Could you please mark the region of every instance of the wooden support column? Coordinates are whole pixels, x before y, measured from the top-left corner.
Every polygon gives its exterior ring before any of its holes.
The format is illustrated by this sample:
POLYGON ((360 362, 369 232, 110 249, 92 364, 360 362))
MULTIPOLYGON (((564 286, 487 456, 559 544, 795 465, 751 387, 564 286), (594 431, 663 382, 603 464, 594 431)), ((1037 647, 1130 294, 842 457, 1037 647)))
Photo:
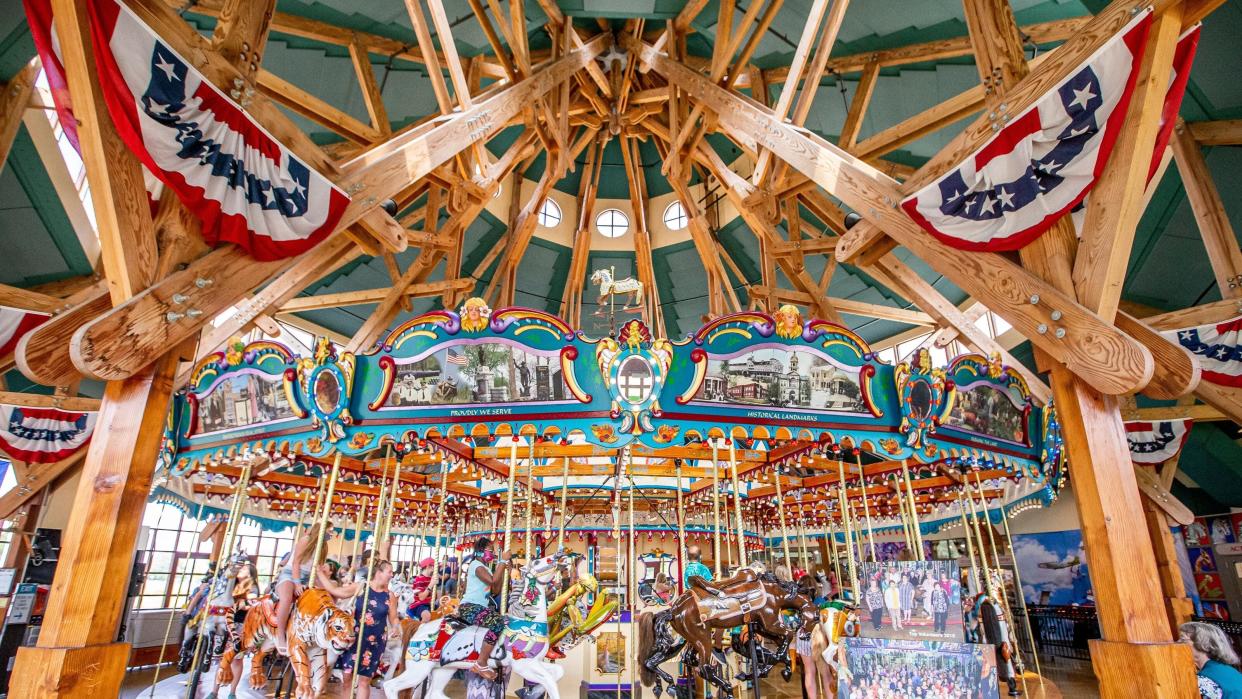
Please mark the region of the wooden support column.
POLYGON ((91 442, 66 529, 38 646, 19 649, 12 676, 11 695, 18 697, 118 696, 130 645, 115 642, 132 564, 137 535, 162 438, 178 355, 171 351, 132 378, 107 384, 96 428, 98 437, 91 442))
MULTIPOLYGON (((1167 616, 1153 602, 1162 597, 1157 564, 1120 414, 1119 398, 1104 395, 1062 364, 1044 358, 1042 362, 1051 366, 1051 386, 1074 479, 1077 506, 1096 599, 1102 639, 1090 642, 1093 665, 1104 699, 1132 697, 1137 686, 1148 696, 1190 699, 1198 695, 1193 663, 1185 644, 1175 644, 1167 616)), ((1072 299, 1076 297, 1108 323, 1114 318, 1121 283, 1112 254, 1096 252, 1121 247, 1121 273, 1140 211, 1136 205, 1123 205, 1142 197, 1154 134, 1159 118, 1159 100, 1171 66, 1172 46, 1180 29, 1181 13, 1177 8, 1157 17, 1153 27, 1139 85, 1120 142, 1130 144, 1111 159, 1089 205, 1081 250, 1077 247, 1071 223, 1065 219, 1020 253, 1024 266, 1072 299), (1081 277, 1076 291, 1074 273, 1094 269, 1089 279, 1081 277)), ((989 101, 1001 100, 1028 72, 1009 4, 998 0, 966 0, 967 20, 989 101)))

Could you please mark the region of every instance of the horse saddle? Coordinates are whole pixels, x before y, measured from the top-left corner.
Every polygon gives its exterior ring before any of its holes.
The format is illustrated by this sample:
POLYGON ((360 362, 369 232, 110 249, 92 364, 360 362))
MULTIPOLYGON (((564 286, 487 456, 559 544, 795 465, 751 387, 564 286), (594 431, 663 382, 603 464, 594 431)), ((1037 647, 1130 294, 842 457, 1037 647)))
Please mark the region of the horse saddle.
POLYGON ((766 595, 762 587, 757 585, 752 588, 730 591, 723 596, 717 597, 706 591, 696 588, 692 588, 700 614, 703 620, 748 613, 762 607, 762 603, 766 595))

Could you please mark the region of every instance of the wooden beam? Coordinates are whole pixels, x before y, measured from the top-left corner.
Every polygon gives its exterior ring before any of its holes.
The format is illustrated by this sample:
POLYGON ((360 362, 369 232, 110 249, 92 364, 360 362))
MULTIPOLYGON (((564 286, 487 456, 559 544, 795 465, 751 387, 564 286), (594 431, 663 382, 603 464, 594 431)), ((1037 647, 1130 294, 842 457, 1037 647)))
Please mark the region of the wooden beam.
POLYGON ((108 384, 97 420, 95 438, 86 450, 79 482, 62 536, 62 544, 38 646, 21 648, 15 661, 10 692, 16 696, 45 697, 74 695, 87 691, 110 697, 119 693, 129 645, 115 640, 125 606, 127 581, 132 570, 136 541, 164 433, 178 353, 169 352, 140 374, 128 380, 108 384))
MULTIPOLYGON (((1182 32, 1181 4, 1174 4, 1156 16, 1148 33, 1147 46, 1126 117, 1117 137, 1113 152, 1092 189, 1083 223, 1079 232, 1080 241, 1073 269, 1073 281, 1080 302, 1107 321, 1115 317, 1130 256, 1134 235, 1143 212, 1147 181, 1178 40, 1182 32)), ((1236 238, 1232 244, 1237 253, 1236 238)))
POLYGON ((985 356, 998 355, 1009 366, 1023 376, 1032 395, 1046 405, 1051 399, 1051 391, 1041 378, 1014 357, 964 313, 950 302, 929 283, 894 255, 890 253, 878 259, 874 266, 863 269, 894 291, 912 301, 943 325, 955 328, 966 343, 985 356))
POLYGON ((2 171, 33 93, 35 79, 39 71, 36 63, 32 62, 15 75, 11 80, 0 87, 0 171, 2 171))
POLYGON ((1242 251, 1220 195, 1198 144, 1180 118, 1171 140, 1175 161, 1207 252, 1220 295, 1226 299, 1242 299, 1242 251))
MULTIPOLYGON (((464 110, 442 120, 402 134, 341 164, 345 175, 342 184, 348 188, 360 187, 368 199, 377 199, 376 203, 395 194, 409 183, 419 179, 476 141, 482 140, 536 99, 570 77, 606 48, 610 37, 602 35, 525 79, 476 102, 471 109, 464 110)), ((357 197, 350 208, 362 208, 357 197)))
MULTIPOLYGON (((280 306, 277 312, 282 313, 377 303, 381 301, 391 292, 391 288, 372 289, 292 298, 280 306)), ((455 292, 468 291, 474 287, 475 281, 472 277, 411 284, 405 287, 403 295, 407 298, 414 298, 440 295, 446 292, 455 292)))
POLYGON ((963 5, 965 18, 978 72, 980 76, 988 104, 999 102, 1002 96, 1028 73, 1021 36, 1015 21, 1012 9, 1007 0, 964 0, 963 5))
MULTIPOLYGON (((968 35, 909 45, 892 49, 852 54, 831 59, 828 63, 827 70, 840 75, 862 71, 870 63, 878 63, 882 68, 917 63, 937 61, 971 55, 974 50, 968 35)), ((1044 45, 1066 41, 1075 36, 1089 21, 1089 16, 1064 19, 1029 25, 1020 28, 1021 33, 1037 45, 1044 45)), ((765 72, 769 80, 782 79, 787 68, 775 68, 765 72)))
POLYGON ((1155 361, 1156 367, 1152 380, 1143 390, 1144 394, 1156 399, 1176 399, 1191 393, 1199 386, 1201 377, 1201 367, 1196 358, 1185 348, 1161 335, 1149 326, 1123 311, 1117 311, 1116 322, 1118 327, 1145 345, 1151 352, 1155 361))
POLYGON ((1193 404, 1129 409, 1123 408, 1121 412, 1123 421, 1155 421, 1189 419, 1199 422, 1209 422, 1227 420, 1231 419, 1218 409, 1212 406, 1203 404, 1193 404))
POLYGON ((64 300, 41 293, 4 284, 0 284, 0 305, 15 309, 45 313, 53 313, 64 308, 65 304, 64 300))
POLYGON ((1193 122, 1185 124, 1191 136, 1201 146, 1236 145, 1242 144, 1242 119, 1229 120, 1193 122))
POLYGON ((1223 322, 1238 316, 1242 314, 1242 300, 1234 299, 1226 299, 1221 301, 1204 304, 1186 309, 1141 317, 1142 321, 1156 330, 1173 330, 1223 322))
POLYGON ((864 160, 876 159, 977 112, 982 108, 986 89, 981 85, 977 85, 919 113, 914 115, 855 144, 851 151, 864 160))
POLYGON ((67 411, 87 412, 98 411, 100 406, 100 400, 93 398, 48 395, 25 393, 19 393, 8 391, 0 391, 0 404, 37 408, 57 408, 67 411))
MULTIPOLYGON (((893 237, 973 296, 989 299, 989 306, 1018 330, 1104 393, 1121 394, 1138 390, 1147 384, 1155 368, 1149 350, 1082 306, 1065 293, 1053 287, 999 255, 952 250, 922 231, 897 205, 902 197, 897 182, 824 140, 779 122, 768 112, 742 96, 726 92, 695 71, 645 47, 634 46, 655 69, 716 112, 721 123, 738 143, 754 147, 759 141, 798 170, 890 233, 893 237), (1041 300, 1040 304, 1029 303, 1034 296, 1041 300), (1061 320, 1051 319, 1054 309, 1061 320), (1049 332, 1054 327, 1065 332, 1049 332)), ((1111 16, 1107 11, 1096 18, 1111 16)))
POLYGON ((879 77, 881 66, 878 62, 873 61, 865 66, 853 96, 849 105, 849 109, 839 135, 838 142, 841 148, 851 152, 857 152, 855 148, 867 107, 879 77))
POLYGON ((707 0, 689 0, 682 8, 673 22, 677 32, 686 33, 691 27, 692 23, 707 3, 707 0))
POLYGON ((86 5, 70 0, 52 0, 53 19, 78 128, 80 151, 90 188, 102 253, 101 259, 114 306, 125 302, 151 283, 157 257, 156 242, 142 174, 138 161, 116 132, 107 111, 91 40, 90 22, 86 5))
POLYGON ((62 460, 48 464, 26 464, 26 475, 19 479, 14 488, 0 498, 0 519, 10 519, 15 512, 41 493, 43 489, 79 465, 86 456, 87 450, 83 448, 62 460))
POLYGON ((295 85, 264 69, 260 69, 256 79, 260 92, 294 112, 360 145, 369 145, 379 142, 382 138, 379 131, 295 85))
POLYGON ((349 44, 350 57, 361 89, 364 104, 370 118, 372 127, 384 137, 390 136, 392 132, 391 123, 388 116, 379 84, 376 79, 367 48, 357 40, 349 44))
POLYGON ((235 65, 243 73, 253 77, 258 72, 266 45, 277 0, 224 0, 213 36, 213 44, 222 57, 235 65))
MULTIPOLYGON (((935 324, 935 320, 928 314, 914 310, 834 297, 829 299, 832 305, 838 312, 914 325, 930 326, 935 324)), ((805 292, 771 288, 760 285, 750 285, 749 289, 754 296, 769 296, 780 302, 786 302, 809 306, 813 306, 814 295, 805 292)))

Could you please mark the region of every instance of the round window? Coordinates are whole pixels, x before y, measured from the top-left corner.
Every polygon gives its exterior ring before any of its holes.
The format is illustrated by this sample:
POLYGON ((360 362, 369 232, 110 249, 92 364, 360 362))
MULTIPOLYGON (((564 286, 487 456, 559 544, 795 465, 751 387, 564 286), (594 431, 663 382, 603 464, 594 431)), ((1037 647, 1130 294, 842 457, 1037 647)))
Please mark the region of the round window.
POLYGON ((597 228, 602 235, 609 238, 617 238, 622 236, 628 231, 629 225, 629 221, 625 214, 616 209, 609 209, 604 211, 597 216, 596 223, 597 228))
POLYGON ((683 230, 688 224, 688 216, 684 207, 680 201, 675 200, 664 210, 663 220, 666 226, 671 230, 683 230))
POLYGON ((545 199, 538 212, 538 222, 541 227, 551 228, 559 225, 562 219, 562 213, 558 204, 550 198, 545 199))

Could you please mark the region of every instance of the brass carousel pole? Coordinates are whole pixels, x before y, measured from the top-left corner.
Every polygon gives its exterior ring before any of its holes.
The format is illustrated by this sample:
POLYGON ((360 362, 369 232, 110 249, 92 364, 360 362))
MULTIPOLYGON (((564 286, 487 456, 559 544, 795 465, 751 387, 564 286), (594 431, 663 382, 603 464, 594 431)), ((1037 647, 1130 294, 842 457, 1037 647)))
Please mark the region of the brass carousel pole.
POLYGON ((720 487, 719 472, 718 448, 714 437, 711 441, 712 455, 712 467, 713 485, 712 490, 713 536, 713 558, 715 578, 719 579, 722 575, 722 562, 721 529, 719 502, 719 491, 720 487))
POLYGON ((331 506, 339 471, 342 455, 338 448, 334 461, 324 498, 322 512, 319 522, 320 526, 312 560, 311 579, 308 586, 312 588, 317 587, 318 578, 317 573, 321 554, 324 550, 324 544, 330 520, 331 506))
POLYGON ((682 463, 680 459, 675 460, 676 478, 677 519, 678 531, 678 587, 679 593, 684 591, 685 580, 686 552, 685 525, 685 515, 683 501, 682 463))
MULTIPOLYGON (((975 473, 981 508, 984 515, 988 535, 988 539, 991 544, 995 569, 995 573, 1000 591, 1000 599, 1005 609, 1009 610, 1011 619, 1013 608, 1008 599, 1008 591, 1006 586, 1000 561, 999 551, 991 522, 982 481, 978 471, 975 473)), ((1024 671, 1022 675, 1023 689, 1025 694, 1027 691, 1025 675, 1024 671)), ((1014 655, 1020 665, 1021 661, 1020 652, 1014 655)), ((1016 558, 1014 562, 1016 571, 1016 558)), ((1020 596, 1020 588, 1018 592, 1020 596)))
POLYGON ((187 697, 195 696, 197 690, 201 650, 210 609, 210 599, 215 587, 215 578, 224 572, 224 567, 232 555, 232 550, 244 503, 248 498, 248 489, 253 461, 247 459, 237 484, 225 532, 224 543, 216 559, 216 567, 211 586, 208 591, 209 598, 202 614, 189 673, 190 680, 187 685, 187 697))
MULTIPOLYGON (((303 495, 302 503, 300 508, 296 527, 294 531, 294 541, 301 535, 305 517, 307 513, 307 509, 309 502, 310 493, 308 489, 303 495)), ((318 499, 318 492, 317 494, 317 501, 318 499)))
POLYGON ((878 559, 878 553, 875 542, 874 535, 874 529, 869 504, 869 498, 866 483, 866 475, 861 462, 861 448, 856 446, 855 449, 856 462, 862 490, 862 498, 867 525, 868 542, 871 550, 871 561, 875 563, 878 559))
MULTIPOLYGON (((357 632, 357 643, 352 671, 349 680, 349 699, 353 699, 356 690, 363 645, 365 638, 365 621, 371 588, 370 584, 378 559, 380 536, 390 525, 395 508, 391 506, 395 501, 392 496, 399 484, 400 460, 396 460, 394 478, 389 489, 390 494, 386 514, 384 510, 384 490, 386 483, 382 484, 380 498, 375 518, 374 529, 376 535, 367 564, 363 584, 363 592, 358 623, 360 627, 357 632)), ((387 473, 392 450, 390 443, 381 475, 382 482, 387 473)))
POLYGON ((859 601, 858 579, 856 570, 854 545, 851 516, 845 477, 843 455, 838 451, 839 489, 839 503, 845 530, 845 539, 847 551, 847 565, 854 597, 855 604, 859 601))
POLYGON ((778 515, 781 528, 781 539, 784 558, 786 566, 792 566, 792 559, 789 544, 789 537, 782 488, 782 480, 779 465, 774 471, 774 478, 776 485, 776 494, 778 515))
POLYGON ((915 544, 911 530, 904 497, 899 479, 895 477, 891 486, 889 486, 897 496, 897 504, 899 516, 902 527, 903 540, 905 541, 908 550, 919 560, 914 550, 915 544))
POLYGON ((975 594, 981 592, 978 576, 978 567, 975 560, 975 554, 974 547, 970 533, 970 527, 967 519, 964 493, 959 494, 958 501, 960 514, 962 522, 964 538, 966 539, 968 558, 970 567, 970 581, 975 594))
POLYGON ((830 544, 830 550, 832 558, 832 568, 837 584, 839 590, 842 586, 843 580, 841 576, 841 572, 839 562, 839 555, 836 538, 836 534, 834 521, 830 512, 827 519, 826 531, 830 544))
MULTIPOLYGON (((508 496, 506 500, 505 515, 504 548, 507 550, 511 549, 511 541, 513 506, 513 500, 512 495, 514 491, 516 480, 518 443, 516 436, 511 436, 510 454, 509 463, 508 496)), ((507 570, 502 584, 500 612, 502 616, 507 615, 509 582, 510 576, 507 570)))
MULTIPOLYGON (((166 628, 164 638, 156 665, 151 686, 150 694, 154 694, 154 688, 158 683, 159 678, 163 663, 165 653, 171 633, 171 628, 173 620, 176 614, 170 614, 166 628)), ((196 522, 201 521, 204 508, 205 508, 205 499, 200 503, 197 514, 195 517, 196 522)), ((193 573, 186 576, 186 581, 192 584, 193 580, 193 573)), ((181 593, 180 588, 176 592, 181 593)))
POLYGON ((744 568, 747 564, 744 539, 744 529, 740 496, 740 489, 737 471, 737 462, 736 447, 734 441, 729 439, 729 451, 730 469, 732 481, 733 496, 738 540, 738 566, 744 568))
POLYGON ((449 460, 442 457, 440 472, 440 497, 437 507, 437 517, 436 524, 433 534, 437 546, 431 549, 432 553, 431 557, 435 560, 430 588, 432 592, 432 597, 430 601, 430 609, 434 612, 437 606, 438 599, 441 594, 440 589, 443 583, 439 578, 439 573, 441 566, 438 558, 435 554, 442 532, 446 508, 449 460))
POLYGON ((918 560, 922 561, 926 560, 926 556, 923 537, 921 530, 921 524, 918 513, 917 501, 914 494, 908 466, 908 461, 903 458, 902 463, 903 476, 905 481, 906 491, 909 501, 909 506, 912 518, 912 528, 914 533, 917 546, 918 556, 918 560))
POLYGON ((558 550, 564 550, 565 534, 565 529, 567 517, 567 504, 568 482, 570 458, 566 455, 563 459, 563 474, 561 487, 560 518, 560 522, 558 544, 558 550))
POLYGON ((1017 595, 1024 617, 1024 624, 1031 648, 1037 675, 1042 688, 1043 681, 1037 647, 1033 635, 1029 614, 1022 591, 1022 586, 1019 569, 1016 558, 1016 553, 1013 547, 1013 540, 1008 521, 1008 517, 1002 507, 1002 520, 1006 537, 1014 564, 1015 585, 1017 590, 1017 595))
POLYGON ((525 558, 527 562, 531 561, 534 550, 532 535, 532 522, 535 491, 533 489, 533 470, 535 458, 535 443, 536 435, 532 434, 529 439, 529 454, 527 467, 526 510, 526 523, 524 543, 525 558))
POLYGON ((637 613, 638 569, 637 564, 639 559, 636 546, 634 503, 634 493, 635 485, 632 475, 627 474, 629 483, 628 496, 629 543, 628 582, 629 591, 628 596, 630 612, 629 642, 627 646, 630 691, 633 697, 635 684, 634 679, 634 673, 637 662, 637 613))

